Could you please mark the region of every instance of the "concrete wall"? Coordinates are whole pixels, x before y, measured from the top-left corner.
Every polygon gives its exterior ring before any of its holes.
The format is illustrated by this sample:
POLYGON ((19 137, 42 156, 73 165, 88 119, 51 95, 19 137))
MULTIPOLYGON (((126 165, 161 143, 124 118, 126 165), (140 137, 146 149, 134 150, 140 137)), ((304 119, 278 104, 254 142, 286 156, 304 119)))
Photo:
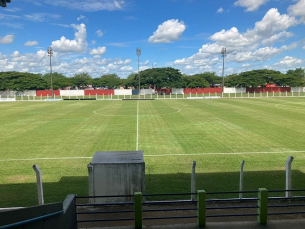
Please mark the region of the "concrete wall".
POLYGON ((115 89, 114 91, 114 95, 132 95, 132 89, 122 89, 124 90, 120 89, 115 89))
MULTIPOLYGON (((95 164, 93 168, 93 172, 89 173, 89 196, 98 196, 121 195, 132 195, 136 192, 141 192, 145 193, 145 163, 143 162, 141 163, 136 163, 130 164, 126 163, 122 164, 95 164)), ((119 197, 117 198, 98 198, 90 199, 96 203, 119 202, 132 201, 134 197, 119 197)))
POLYGON ((23 96, 36 96, 36 90, 29 90, 25 91, 0 91, 0 92, 1 97, 5 97, 9 96, 7 97, 23 96))
POLYGON ((75 200, 75 195, 68 195, 66 199, 63 203, 55 203, 38 206, 24 208, 7 211, 0 212, 0 227, 16 223, 21 223, 22 221, 31 220, 23 225, 15 226, 12 228, 35 229, 51 229, 55 228, 60 229, 77 229, 77 222, 75 200), (40 219, 36 220, 32 220, 39 217, 40 219), (45 218, 43 217, 47 215, 51 215, 45 218))
POLYGON ((177 94, 184 94, 184 89, 182 88, 173 88, 171 93, 174 95, 177 94))
POLYGON ((83 96, 84 94, 84 90, 61 90, 60 93, 61 96, 83 96))
POLYGON ((225 87, 224 89, 224 93, 246 93, 246 88, 238 88, 232 87, 234 88, 229 87, 225 87))
POLYGON ((141 95, 143 95, 146 94, 144 95, 151 94, 155 94, 155 90, 153 89, 141 89, 140 92, 141 95))
POLYGON ((305 92, 305 87, 291 87, 291 92, 305 92))

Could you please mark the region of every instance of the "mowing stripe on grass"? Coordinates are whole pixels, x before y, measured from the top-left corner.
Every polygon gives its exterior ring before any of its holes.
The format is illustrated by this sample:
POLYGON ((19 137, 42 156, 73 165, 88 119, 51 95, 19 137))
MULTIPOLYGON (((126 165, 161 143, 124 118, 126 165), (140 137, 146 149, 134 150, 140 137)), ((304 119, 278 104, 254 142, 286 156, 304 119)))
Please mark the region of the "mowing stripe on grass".
MULTIPOLYGON (((273 154, 292 153, 305 153, 305 151, 281 151, 279 152, 246 152, 226 153, 212 153, 184 154, 173 154, 153 155, 144 155, 144 157, 160 157, 179 156, 201 156, 220 155, 238 155, 257 154, 273 154)), ((78 159, 92 159, 92 157, 57 157, 55 158, 35 158, 15 159, 4 159, 0 160, 0 162, 17 161, 23 161, 42 160, 59 160, 78 159)))

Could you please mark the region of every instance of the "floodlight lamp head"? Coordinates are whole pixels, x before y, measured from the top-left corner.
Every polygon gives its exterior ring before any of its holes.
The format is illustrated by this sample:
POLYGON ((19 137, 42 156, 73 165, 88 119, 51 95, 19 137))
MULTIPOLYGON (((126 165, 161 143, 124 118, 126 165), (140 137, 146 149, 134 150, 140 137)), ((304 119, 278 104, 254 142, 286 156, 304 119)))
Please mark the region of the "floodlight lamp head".
POLYGON ((221 53, 224 58, 226 55, 226 47, 222 47, 221 53))
POLYGON ((137 56, 141 55, 141 48, 137 48, 136 51, 136 55, 139 55, 137 56))
POLYGON ((52 47, 48 47, 48 55, 52 55, 51 56, 53 55, 53 51, 52 47))

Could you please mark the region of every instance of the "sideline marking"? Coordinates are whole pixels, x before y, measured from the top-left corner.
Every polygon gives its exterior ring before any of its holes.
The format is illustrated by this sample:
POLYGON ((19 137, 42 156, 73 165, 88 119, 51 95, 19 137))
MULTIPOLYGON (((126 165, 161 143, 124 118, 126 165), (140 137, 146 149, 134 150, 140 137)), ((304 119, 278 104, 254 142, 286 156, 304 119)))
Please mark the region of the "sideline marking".
POLYGON ((273 154, 290 153, 305 153, 305 151, 280 151, 276 152, 246 152, 228 153, 207 153, 189 154, 172 154, 154 155, 145 155, 143 156, 152 157, 157 157, 174 156, 201 156, 218 155, 239 155, 256 154, 273 154))
POLYGON ((4 159, 0 160, 0 162, 15 161, 26 161, 41 160, 55 160, 70 159, 92 159, 92 157, 57 157, 55 158, 35 158, 19 159, 4 159))
POLYGON ((138 139, 139 125, 139 99, 137 102, 137 128, 136 132, 137 130, 136 137, 136 151, 138 151, 138 139))
MULTIPOLYGON (((153 155, 145 155, 144 153, 144 157, 157 157, 176 156, 200 156, 219 155, 238 155, 257 154, 272 154, 291 153, 305 153, 305 151, 281 151, 277 152, 247 152, 227 153, 211 153, 185 154, 173 154, 153 155)), ((57 157, 55 158, 38 158, 18 159, 4 159, 0 160, 0 162, 17 161, 24 161, 43 160, 54 160, 73 159, 92 159, 92 157, 57 157)))

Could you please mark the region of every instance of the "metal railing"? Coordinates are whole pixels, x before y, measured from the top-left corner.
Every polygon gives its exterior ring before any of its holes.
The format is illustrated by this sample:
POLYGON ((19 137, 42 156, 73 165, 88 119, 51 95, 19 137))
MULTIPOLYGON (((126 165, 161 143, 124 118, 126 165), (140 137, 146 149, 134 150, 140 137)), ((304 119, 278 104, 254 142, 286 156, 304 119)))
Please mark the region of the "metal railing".
POLYGON ((26 220, 25 220, 18 222, 2 226, 0 226, 0 229, 4 229, 13 228, 19 226, 21 226, 32 223, 36 221, 47 219, 53 216, 62 214, 65 211, 59 211, 52 213, 48 214, 33 218, 26 220))
POLYGON ((136 229, 142 228, 144 222, 148 220, 179 219, 191 219, 196 218, 199 227, 204 227, 206 224, 206 218, 227 217, 257 217, 258 224, 267 224, 267 217, 273 215, 301 214, 305 213, 305 204, 301 204, 291 203, 291 201, 286 205, 281 204, 277 205, 268 205, 268 201, 279 200, 305 200, 305 196, 283 197, 268 197, 268 193, 295 192, 304 192, 305 189, 291 190, 277 190, 269 191, 265 188, 261 188, 257 191, 245 191, 223 192, 205 192, 204 190, 200 190, 196 193, 161 194, 142 194, 141 192, 137 192, 133 195, 109 196, 98 196, 76 197, 77 199, 92 198, 109 198, 124 197, 133 198, 133 201, 129 202, 100 203, 82 204, 76 204, 76 207, 82 207, 91 206, 95 207, 118 206, 129 206, 129 210, 121 210, 109 211, 105 210, 101 211, 100 210, 87 212, 88 211, 77 212, 77 215, 95 214, 128 213, 133 213, 135 217, 126 218, 104 219, 98 219, 78 220, 77 223, 110 221, 134 221, 134 225, 136 229), (206 196, 234 194, 238 194, 241 193, 254 194, 258 196, 254 198, 249 198, 207 199, 206 196), (197 200, 178 200, 174 201, 170 200, 162 201, 146 201, 147 198, 164 196, 168 199, 174 196, 191 196, 196 194, 197 200), (160 212, 174 212, 176 211, 180 211, 184 212, 180 216, 151 217, 143 216, 143 213, 160 212), (246 209, 252 209, 257 210, 257 212, 245 213, 221 214, 209 214, 208 211, 223 210, 230 210, 230 209, 243 211, 246 209), (285 208, 290 209, 294 207, 303 208, 301 211, 272 212, 268 213, 268 209, 277 208, 285 208), (241 203, 241 205, 236 206, 232 204, 228 206, 207 206, 207 204, 218 203, 218 202, 229 203, 241 203), (165 208, 148 208, 156 205, 165 205, 165 208), (183 204, 194 205, 194 207, 187 206, 186 208, 181 207, 183 204), (254 205, 244 205, 250 202, 254 205), (178 205, 178 208, 172 207, 178 205))

